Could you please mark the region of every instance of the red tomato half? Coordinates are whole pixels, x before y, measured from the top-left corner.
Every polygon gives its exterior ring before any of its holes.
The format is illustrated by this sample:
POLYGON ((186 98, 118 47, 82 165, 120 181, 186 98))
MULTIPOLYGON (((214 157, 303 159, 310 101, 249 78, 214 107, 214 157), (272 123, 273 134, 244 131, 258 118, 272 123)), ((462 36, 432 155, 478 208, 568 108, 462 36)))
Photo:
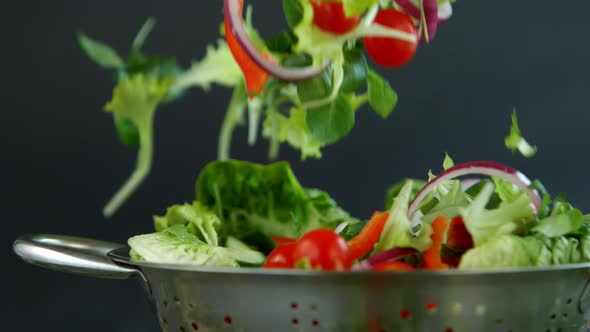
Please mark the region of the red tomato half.
POLYGON ((283 268, 288 269, 294 267, 294 262, 293 255, 296 244, 295 242, 280 245, 273 250, 268 256, 264 265, 262 266, 265 268, 283 268))
POLYGON ((375 23, 388 27, 400 30, 415 36, 415 42, 410 42, 403 40, 393 38, 377 37, 364 37, 365 48, 369 56, 378 64, 385 67, 392 68, 399 67, 409 62, 415 54, 418 43, 418 39, 416 27, 410 17, 404 13, 393 9, 386 9, 378 12, 375 19, 375 23))
POLYGON ((316 0, 310 0, 314 11, 314 16, 313 20, 314 24, 324 31, 336 34, 344 34, 350 31, 356 27, 360 20, 360 16, 346 17, 344 11, 343 6, 341 2, 327 2, 316 0))
POLYGON ((346 241, 340 235, 329 229, 317 229, 304 234, 297 242, 293 255, 294 262, 297 263, 304 259, 308 259, 310 264, 313 269, 329 270, 344 270, 349 268, 351 264, 348 258, 348 249, 346 241))

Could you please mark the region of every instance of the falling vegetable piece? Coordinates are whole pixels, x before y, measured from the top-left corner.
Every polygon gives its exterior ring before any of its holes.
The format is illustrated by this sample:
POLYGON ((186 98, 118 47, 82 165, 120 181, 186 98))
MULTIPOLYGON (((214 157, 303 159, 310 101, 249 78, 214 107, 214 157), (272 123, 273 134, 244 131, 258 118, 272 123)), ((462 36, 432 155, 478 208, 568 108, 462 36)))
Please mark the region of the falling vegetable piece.
POLYGON ((434 39, 438 26, 438 4, 437 0, 420 0, 420 4, 421 16, 420 20, 422 23, 423 37, 422 39, 427 43, 434 39))
POLYGON ((505 146, 513 152, 513 153, 517 150, 525 157, 529 158, 534 156, 537 151, 537 147, 531 145, 522 137, 520 129, 518 123, 518 119, 515 111, 511 115, 512 124, 509 135, 505 139, 505 146))
POLYGON ((364 226, 362 230, 358 235, 347 242, 348 248, 348 253, 350 261, 354 261, 364 256, 370 252, 379 238, 389 215, 387 212, 375 212, 369 222, 364 226))
POLYGON ((494 176, 513 183, 526 193, 530 198, 532 203, 537 211, 541 207, 542 203, 541 197, 536 192, 529 188, 531 181, 521 172, 513 168, 496 162, 486 161, 476 161, 459 164, 446 170, 424 186, 418 193, 410 204, 407 215, 411 218, 418 208, 420 204, 427 196, 431 192, 440 184, 445 181, 467 175, 481 175, 494 176))
POLYGON ((441 256, 441 252, 444 238, 447 230, 449 226, 450 222, 449 218, 443 216, 439 216, 432 222, 433 233, 431 234, 432 246, 428 249, 422 253, 423 260, 423 264, 424 268, 433 270, 437 270, 448 269, 449 265, 443 262, 441 256))
POLYGON ((360 16, 356 15, 354 16, 346 17, 342 2, 327 2, 319 0, 312 0, 311 3, 314 10, 314 15, 313 20, 314 24, 324 31, 336 34, 344 34, 350 31, 356 27, 360 20, 360 16))
POLYGON ((281 66, 274 63, 261 54, 248 35, 243 25, 242 14, 243 0, 224 0, 225 20, 228 28, 226 29, 233 35, 243 51, 257 66, 268 73, 272 76, 287 81, 298 81, 314 77, 320 75, 330 64, 326 61, 321 67, 306 67, 290 68, 281 66))
POLYGON ((172 83, 172 80, 160 80, 154 77, 146 77, 142 74, 138 74, 134 76, 123 78, 114 89, 112 100, 105 106, 105 110, 111 112, 128 120, 137 128, 139 133, 140 145, 135 169, 129 178, 104 208, 103 213, 106 217, 110 217, 129 197, 138 187, 148 174, 151 168, 153 151, 153 122, 155 112, 159 104, 166 95, 172 83))

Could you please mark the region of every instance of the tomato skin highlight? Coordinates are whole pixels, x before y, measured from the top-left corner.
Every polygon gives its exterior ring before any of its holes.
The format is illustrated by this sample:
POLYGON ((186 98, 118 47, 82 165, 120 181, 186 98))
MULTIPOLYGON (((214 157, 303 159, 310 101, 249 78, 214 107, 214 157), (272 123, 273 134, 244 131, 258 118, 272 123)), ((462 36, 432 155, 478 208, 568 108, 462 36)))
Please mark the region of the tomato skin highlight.
POLYGON ((390 214, 386 212, 375 212, 370 220, 363 228, 359 234, 347 242, 349 260, 354 261, 364 256, 370 252, 379 239, 385 224, 390 214))
POLYGON ((348 248, 345 240, 339 235, 332 230, 328 229, 316 229, 304 234, 297 242, 293 255, 295 264, 307 259, 312 269, 319 269, 329 271, 350 269, 351 262, 348 258, 348 248))
POLYGON ((350 31, 356 27, 360 20, 360 16, 346 17, 343 7, 342 2, 327 2, 316 0, 309 0, 312 6, 314 11, 313 23, 322 30, 328 32, 341 35, 350 31))
MULTIPOLYGON (((269 78, 269 74, 258 66, 245 52, 240 45, 229 27, 229 24, 226 13, 226 17, 224 21, 226 40, 230 50, 235 60, 243 73, 246 85, 246 89, 248 94, 251 98, 257 95, 261 94, 269 78)), ((272 60, 272 56, 267 53, 262 53, 267 59, 272 60)), ((240 0, 240 13, 243 9, 243 0, 240 0)))
POLYGON ((371 269, 371 271, 411 271, 416 269, 412 266, 406 263, 399 261, 386 261, 374 265, 371 269))
POLYGON ((431 236, 432 244, 430 248, 423 252, 423 264, 424 268, 434 270, 438 270, 449 269, 449 265, 443 262, 441 256, 441 251, 445 234, 449 226, 450 222, 449 218, 443 216, 439 216, 434 220, 432 224, 433 232, 431 236))
POLYGON ((387 27, 400 30, 415 36, 415 41, 413 42, 392 38, 380 37, 364 37, 364 42, 365 48, 369 56, 378 64, 384 67, 391 68, 398 68, 408 63, 415 55, 418 44, 418 38, 416 26, 408 15, 394 9, 385 9, 378 12, 374 22, 387 27))
POLYGON ((294 268, 295 263, 293 257, 293 253, 296 245, 297 244, 294 242, 283 244, 275 248, 268 256, 262 268, 280 268, 287 269, 294 268))

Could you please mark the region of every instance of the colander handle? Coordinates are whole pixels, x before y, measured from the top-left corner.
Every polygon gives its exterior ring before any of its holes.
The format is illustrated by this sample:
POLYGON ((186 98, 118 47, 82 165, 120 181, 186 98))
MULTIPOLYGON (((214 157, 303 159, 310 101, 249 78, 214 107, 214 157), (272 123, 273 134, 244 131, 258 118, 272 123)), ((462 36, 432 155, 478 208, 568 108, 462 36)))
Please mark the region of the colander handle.
POLYGON ((60 271, 93 276, 106 278, 125 279, 140 273, 138 270, 115 263, 107 256, 107 253, 123 246, 118 244, 90 239, 75 237, 56 235, 35 234, 21 236, 14 242, 13 247, 14 252, 24 260, 32 264, 60 271))

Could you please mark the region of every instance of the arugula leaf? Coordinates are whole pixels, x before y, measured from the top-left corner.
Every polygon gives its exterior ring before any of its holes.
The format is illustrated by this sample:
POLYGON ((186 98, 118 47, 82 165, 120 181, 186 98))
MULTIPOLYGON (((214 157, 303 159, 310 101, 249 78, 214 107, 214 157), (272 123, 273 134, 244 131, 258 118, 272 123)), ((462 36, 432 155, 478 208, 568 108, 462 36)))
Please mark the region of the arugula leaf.
POLYGON ((104 68, 111 69, 115 69, 120 68, 124 66, 124 62, 117 52, 109 46, 103 43, 89 37, 85 34, 80 31, 77 35, 78 42, 80 46, 87 56, 93 61, 99 65, 104 68))
POLYGON ((513 153, 517 150, 525 157, 529 158, 534 156, 537 151, 537 147, 531 145, 521 136, 521 132, 519 127, 517 118, 516 111, 513 111, 512 117, 512 124, 509 135, 505 139, 505 143, 506 147, 512 151, 513 153))
POLYGON ((381 77, 378 73, 373 70, 369 69, 367 79, 369 103, 374 111, 384 119, 388 117, 394 109, 398 101, 398 97, 395 91, 391 87, 388 82, 381 77))
POLYGON ((124 78, 118 83, 114 90, 112 100, 105 105, 105 110, 128 120, 138 129, 140 142, 136 167, 131 176, 107 204, 102 212, 106 217, 110 217, 120 206, 137 188, 149 173, 151 167, 152 159, 153 140, 152 136, 154 115, 158 105, 167 94, 172 83, 170 80, 159 80, 153 77, 147 79, 142 73, 134 76, 124 78))
POLYGON ((335 142, 349 133, 354 126, 355 120, 355 114, 347 100, 343 96, 339 96, 338 98, 328 105, 313 108, 308 110, 306 116, 306 123, 313 137, 319 141, 327 144, 335 142))
POLYGON ((303 18, 303 9, 298 0, 282 0, 283 10, 284 15, 290 28, 296 27, 303 18))

